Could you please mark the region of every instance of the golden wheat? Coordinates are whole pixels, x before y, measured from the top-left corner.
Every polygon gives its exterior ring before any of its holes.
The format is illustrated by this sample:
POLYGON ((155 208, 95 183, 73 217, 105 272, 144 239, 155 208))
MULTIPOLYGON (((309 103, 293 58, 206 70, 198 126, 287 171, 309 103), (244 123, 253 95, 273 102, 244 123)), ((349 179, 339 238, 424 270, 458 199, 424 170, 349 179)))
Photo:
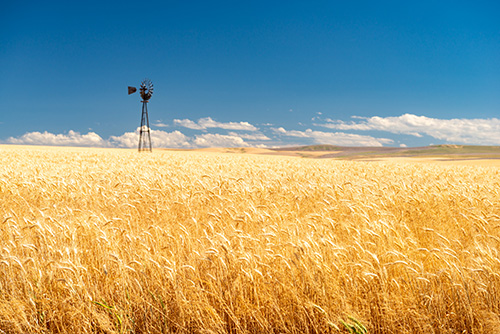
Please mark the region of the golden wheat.
POLYGON ((67 149, 3 146, 0 150, 0 333, 341 333, 343 322, 353 318, 373 333, 493 333, 499 330, 500 290, 500 207, 499 168, 302 159, 286 157, 155 151, 152 155, 125 150, 67 149))

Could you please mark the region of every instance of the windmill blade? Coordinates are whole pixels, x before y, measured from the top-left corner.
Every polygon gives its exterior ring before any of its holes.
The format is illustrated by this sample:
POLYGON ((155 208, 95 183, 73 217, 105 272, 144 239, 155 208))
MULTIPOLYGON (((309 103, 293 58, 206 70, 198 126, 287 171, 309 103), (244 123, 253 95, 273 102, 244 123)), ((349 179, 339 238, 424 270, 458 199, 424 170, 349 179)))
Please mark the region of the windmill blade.
POLYGON ((144 101, 148 101, 151 97, 153 92, 153 85, 150 79, 146 78, 141 82, 140 87, 140 94, 144 101))
POLYGON ((137 90, 135 87, 128 86, 128 95, 135 93, 137 90))

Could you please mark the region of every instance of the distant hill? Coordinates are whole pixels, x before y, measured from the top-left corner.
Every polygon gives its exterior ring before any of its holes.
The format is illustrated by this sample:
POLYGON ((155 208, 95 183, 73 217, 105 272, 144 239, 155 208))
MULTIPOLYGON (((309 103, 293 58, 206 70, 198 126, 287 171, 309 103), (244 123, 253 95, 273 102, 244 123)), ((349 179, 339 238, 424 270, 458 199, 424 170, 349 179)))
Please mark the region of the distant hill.
POLYGON ((270 149, 278 154, 289 153, 295 152, 297 155, 301 155, 305 157, 326 158, 337 158, 360 159, 374 157, 442 157, 466 159, 479 158, 500 159, 500 146, 479 146, 457 145, 435 145, 423 147, 414 147, 410 148, 404 147, 349 147, 329 145, 310 145, 308 146, 287 147, 270 149), (307 153, 315 153, 311 156, 307 153))

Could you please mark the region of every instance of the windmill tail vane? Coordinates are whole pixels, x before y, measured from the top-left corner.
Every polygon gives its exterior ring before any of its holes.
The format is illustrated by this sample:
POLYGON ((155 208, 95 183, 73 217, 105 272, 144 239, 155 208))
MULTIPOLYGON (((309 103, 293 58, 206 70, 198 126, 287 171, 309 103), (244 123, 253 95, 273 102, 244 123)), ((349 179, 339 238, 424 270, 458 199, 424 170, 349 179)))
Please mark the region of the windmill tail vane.
MULTIPOLYGON (((147 104, 153 93, 153 85, 150 79, 144 79, 141 83, 139 91, 142 99, 142 111, 141 122, 139 130, 139 139, 138 150, 139 152, 146 151, 152 152, 151 136, 149 122, 148 111, 147 104)), ((132 94, 136 92, 138 88, 128 86, 128 95, 132 94)))

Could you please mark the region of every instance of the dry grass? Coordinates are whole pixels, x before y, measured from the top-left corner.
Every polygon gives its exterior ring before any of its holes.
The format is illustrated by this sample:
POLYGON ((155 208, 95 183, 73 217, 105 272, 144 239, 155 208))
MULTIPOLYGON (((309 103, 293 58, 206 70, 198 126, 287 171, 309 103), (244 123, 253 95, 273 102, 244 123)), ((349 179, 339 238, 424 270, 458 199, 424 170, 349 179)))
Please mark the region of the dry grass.
POLYGON ((499 168, 370 162, 348 162, 249 155, 171 152, 144 154, 123 150, 59 149, 4 147, 0 147, 0 332, 15 333, 342 333, 341 322, 353 317, 366 326, 369 333, 494 333, 499 331, 500 295, 500 203, 499 168))

